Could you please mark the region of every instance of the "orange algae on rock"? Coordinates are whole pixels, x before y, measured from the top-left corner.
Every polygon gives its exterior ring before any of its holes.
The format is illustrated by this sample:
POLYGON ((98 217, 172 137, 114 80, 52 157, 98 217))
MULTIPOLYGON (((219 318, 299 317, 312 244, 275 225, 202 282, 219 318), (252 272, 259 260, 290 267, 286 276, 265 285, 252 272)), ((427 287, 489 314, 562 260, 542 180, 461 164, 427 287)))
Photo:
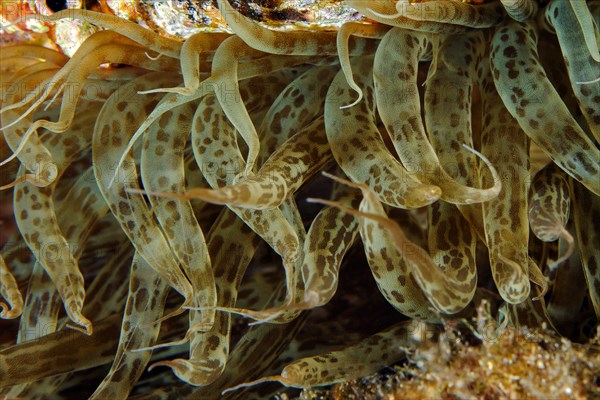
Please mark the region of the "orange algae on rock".
POLYGON ((600 342, 598 337, 587 344, 574 343, 548 330, 510 327, 498 332, 489 325, 485 335, 475 338, 463 327, 456 326, 456 321, 446 325, 446 331, 436 341, 426 340, 410 351, 405 363, 364 378, 336 385, 329 390, 306 390, 297 398, 303 400, 331 399, 336 400, 366 400, 383 399, 387 400, 456 399, 515 399, 542 400, 546 399, 577 400, 591 399, 600 397, 600 342))

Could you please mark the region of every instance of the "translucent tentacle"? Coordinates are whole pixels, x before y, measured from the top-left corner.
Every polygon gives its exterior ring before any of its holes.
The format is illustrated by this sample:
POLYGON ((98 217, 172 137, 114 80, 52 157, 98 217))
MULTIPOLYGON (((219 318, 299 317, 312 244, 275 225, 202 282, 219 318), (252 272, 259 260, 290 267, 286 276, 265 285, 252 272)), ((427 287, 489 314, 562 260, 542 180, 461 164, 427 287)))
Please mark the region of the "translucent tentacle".
POLYGON ((340 71, 329 88, 328 95, 325 105, 325 120, 327 137, 334 157, 342 169, 352 180, 365 183, 376 193, 380 200, 395 207, 408 208, 416 208, 430 204, 440 198, 441 190, 437 187, 419 182, 394 158, 386 148, 376 127, 371 68, 372 58, 352 59, 353 68, 358 78, 358 83, 368 95, 363 101, 350 109, 340 110, 339 105, 349 103, 353 97, 352 90, 347 84, 344 74, 340 71))

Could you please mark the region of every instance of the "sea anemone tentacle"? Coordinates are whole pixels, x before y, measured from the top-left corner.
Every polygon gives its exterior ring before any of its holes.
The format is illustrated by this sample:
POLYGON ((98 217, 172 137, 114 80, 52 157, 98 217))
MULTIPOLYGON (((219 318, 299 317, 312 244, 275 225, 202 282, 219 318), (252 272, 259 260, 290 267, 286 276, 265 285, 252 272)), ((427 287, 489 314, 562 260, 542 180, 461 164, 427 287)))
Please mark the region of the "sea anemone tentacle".
MULTIPOLYGON (((13 122, 19 118, 19 112, 24 110, 16 109, 3 114, 1 120, 4 127, 4 139, 12 151, 12 155, 0 163, 2 165, 6 165, 9 161, 18 157, 21 164, 25 167, 26 171, 19 176, 18 182, 25 180, 36 186, 46 186, 52 183, 56 178, 58 170, 49 151, 41 142, 36 132, 32 130, 29 138, 25 140, 24 136, 33 121, 32 117, 21 118, 19 122, 11 127, 7 127, 8 124, 13 122), (17 153, 20 147, 22 151, 17 153)), ((56 73, 56 69, 44 69, 25 76, 13 83, 14 90, 10 89, 4 103, 11 102, 20 98, 24 95, 23 91, 16 89, 20 87, 38 86, 56 73)))
POLYGON ((325 105, 325 119, 327 136, 334 158, 346 175, 356 182, 366 183, 384 203, 401 208, 415 208, 425 206, 439 199, 442 191, 436 186, 421 183, 400 164, 385 147, 375 123, 375 102, 371 66, 374 59, 370 57, 351 60, 359 82, 365 93, 364 101, 349 109, 339 109, 339 103, 346 104, 352 97, 352 91, 347 84, 343 72, 339 72, 330 86, 325 105))
MULTIPOLYGON (((54 208, 53 193, 57 182, 68 167, 80 158, 87 156, 86 151, 91 147, 91 131, 88 126, 95 121, 95 112, 89 114, 81 113, 75 120, 71 128, 61 136, 49 138, 50 134, 46 133, 41 139, 51 153, 56 167, 54 183, 44 188, 37 187, 28 182, 24 182, 16 185, 15 190, 13 209, 15 210, 17 223, 25 241, 56 285, 69 316, 73 321, 84 326, 88 334, 91 334, 91 323, 80 314, 85 296, 83 277, 72 247, 66 237, 62 234, 54 208)), ((101 108, 98 103, 86 105, 93 111, 97 112, 101 108)), ((82 245, 83 241, 76 244, 82 245)))
MULTIPOLYGON (((487 189, 479 189, 463 185, 452 179, 442 167, 438 158, 428 139, 420 117, 421 109, 417 84, 417 70, 419 60, 423 58, 431 43, 428 34, 408 32, 395 27, 388 32, 380 44, 374 60, 373 78, 378 111, 383 123, 392 140, 395 150, 407 171, 421 182, 437 186, 442 190, 441 199, 455 204, 470 204, 489 200, 497 196, 501 187, 500 179, 495 179, 493 186, 487 189)), ((435 76, 435 71, 431 76, 435 76)))
POLYGON ((340 61, 340 65, 346 77, 349 86, 358 94, 358 98, 353 102, 347 105, 340 106, 340 108, 347 108, 355 105, 362 100, 363 96, 362 90, 354 81, 350 64, 350 54, 348 42, 349 42, 351 36, 357 36, 365 38, 377 39, 381 39, 390 28, 384 25, 367 24, 355 22, 350 22, 342 25, 339 30, 336 38, 337 46, 337 51, 340 61))
MULTIPOLYGON (((210 260, 203 232, 197 220, 189 201, 176 201, 153 196, 149 196, 149 201, 170 246, 194 288, 194 304, 212 306, 216 305, 216 289, 210 260)), ((153 191, 170 190, 177 192, 185 187, 184 170, 184 150, 191 132, 192 120, 198 101, 185 104, 162 115, 160 119, 149 128, 145 135, 142 145, 140 170, 144 187, 153 191)), ((201 318, 208 330, 214 320, 214 314, 207 313, 201 318)))
POLYGON ((491 58, 492 71, 496 88, 507 108, 528 136, 540 146, 553 160, 557 165, 571 176, 583 184, 596 195, 600 195, 600 182, 597 178, 600 173, 600 151, 578 125, 549 81, 539 61, 536 49, 537 37, 536 29, 531 23, 523 24, 511 22, 497 30, 492 41, 491 58), (547 112, 547 105, 550 100, 554 105, 552 114, 547 112), (518 60, 531 60, 527 67, 521 66, 518 60))
POLYGON ((193 304, 193 287, 177 263, 173 254, 157 223, 153 219, 152 214, 141 195, 129 193, 125 189, 138 184, 135 161, 127 154, 124 174, 119 174, 119 179, 113 182, 113 170, 118 164, 132 134, 147 117, 149 110, 157 104, 163 94, 152 94, 138 97, 137 91, 153 87, 162 83, 171 83, 178 77, 169 77, 162 73, 150 73, 134 80, 123 87, 120 93, 113 94, 104 104, 98 116, 93 136, 92 154, 94 162, 94 170, 98 185, 113 214, 119 221, 121 226, 140 254, 171 286, 184 296, 184 305, 193 304), (118 112, 121 108, 128 117, 122 120, 118 112), (109 187, 111 180, 115 185, 109 187))
MULTIPOLYGON (((508 326, 546 327, 583 342, 600 316, 598 233, 598 160, 596 110, 599 1, 589 0, 580 9, 565 1, 507 0, 332 1, 332 7, 312 12, 273 9, 271 2, 217 0, 219 6, 223 16, 209 12, 201 17, 215 24, 207 31, 196 33, 197 15, 186 15, 186 39, 157 33, 115 16, 68 10, 43 19, 42 23, 68 19, 109 29, 92 35, 71 58, 35 45, 3 47, 0 56, 3 83, 0 150, 2 177, 0 199, 4 265, 0 264, 0 317, 20 316, 20 321, 0 321, 0 397, 64 397, 101 383, 91 398, 219 398, 224 390, 240 385, 233 397, 266 397, 270 388, 242 384, 272 379, 297 388, 323 385, 365 375, 416 348, 409 329, 442 324, 453 335, 453 325, 477 317, 476 339, 488 322, 495 333, 508 326), (61 263, 49 261, 34 243, 69 244, 61 263), (94 336, 71 330, 73 309, 94 321, 94 336), (61 290, 79 292, 63 316, 61 290), (331 183, 316 174, 328 171, 348 178, 331 183), (70 274, 76 278, 72 287, 50 279, 70 274), (211 31, 229 21, 231 34, 211 31), (548 259, 565 260, 553 271, 548 259), (334 14, 345 20, 322 24, 334 14), (274 20, 281 17, 295 19, 294 25, 274 20), (44 268, 50 263, 54 272, 49 279, 44 268), (11 211, 19 224, 13 233, 11 211), (236 312, 253 321, 234 319, 236 312)), ((60 42, 61 25, 33 38, 60 42)), ((140 18, 154 28, 162 3, 140 18)))
POLYGON ((160 324, 153 324, 144 328, 141 327, 159 318, 163 313, 169 288, 167 283, 136 251, 131 266, 131 271, 129 279, 129 292, 122 321, 118 347, 111 369, 89 399, 103 399, 107 397, 120 398, 129 394, 133 388, 133 384, 139 379, 151 357, 151 352, 130 352, 131 349, 152 344, 157 340, 160 329, 160 324))
MULTIPOLYGON (((529 232, 527 211, 529 186, 531 179, 529 172, 529 139, 516 119, 512 117, 509 111, 494 88, 492 73, 486 64, 481 67, 479 86, 482 98, 482 107, 487 123, 482 127, 481 142, 482 151, 496 167, 503 180, 503 188, 498 197, 482 204, 486 243, 488 247, 490 264, 494 281, 502 298, 509 303, 518 304, 526 300, 530 293, 528 253, 529 232)), ((489 181, 490 175, 481 170, 480 175, 483 184, 489 181)))
POLYGON ((145 91, 141 94, 158 92, 173 93, 177 93, 186 96, 192 96, 199 89, 200 83, 203 79, 201 79, 201 69, 203 58, 207 54, 212 55, 225 39, 229 38, 231 35, 227 33, 217 32, 201 32, 186 39, 181 48, 181 53, 179 57, 181 61, 181 72, 183 76, 184 87, 161 88, 145 91))
POLYGON ((598 218, 600 215, 600 197, 591 193, 576 181, 571 180, 571 196, 573 200, 573 211, 575 224, 576 238, 578 246, 588 290, 589 298, 592 303, 596 317, 600 319, 600 267, 600 251, 597 244, 600 239, 600 235, 598 218))
POLYGON ((598 44, 595 39, 600 36, 598 29, 592 21, 585 3, 579 6, 571 5, 567 2, 554 1, 545 9, 545 18, 550 22, 556 33, 569 75, 572 89, 578 101, 580 108, 597 143, 600 143, 600 83, 592 81, 600 75, 600 55, 598 55, 598 44), (585 27, 582 23, 581 29, 573 29, 582 20, 586 21, 585 27), (586 43, 591 42, 595 45, 595 49, 586 47, 586 43), (587 84, 581 84, 577 82, 587 82, 587 84), (594 50, 597 56, 593 55, 594 50))
MULTIPOLYGON (((202 169, 206 179, 214 189, 233 184, 235 179, 247 166, 237 145, 234 128, 220 108, 215 95, 209 94, 203 100, 201 110, 208 108, 213 111, 208 114, 208 120, 203 120, 199 111, 194 118, 194 122, 192 126, 192 144, 197 161, 202 169), (214 108, 208 104, 214 104, 214 108)), ((219 192, 201 189, 192 189, 187 192, 187 196, 193 197, 204 192, 205 196, 197 196, 204 200, 212 202, 217 201, 225 204, 241 218, 282 256, 288 282, 288 287, 291 299, 294 286, 293 280, 293 265, 298 256, 299 240, 291 225, 285 218, 279 209, 275 208, 268 210, 253 210, 236 207, 233 203, 229 205, 230 201, 229 196, 221 196, 219 192)))
POLYGON ((500 0, 507 14, 513 19, 520 22, 525 22, 534 18, 538 14, 539 8, 539 3, 535 0, 500 0))
POLYGON ((402 360, 406 355, 406 348, 412 338, 410 334, 412 322, 408 321, 394 325, 353 345, 347 347, 343 349, 297 360, 285 366, 280 375, 264 377, 254 381, 233 386, 224 391, 223 394, 265 382, 275 381, 289 387, 308 388, 328 385, 353 379, 368 375, 380 369, 386 364, 385 360, 396 362, 402 360))
POLYGON ((23 313, 23 298, 16 281, 14 277, 8 268, 3 257, 0 257, 0 293, 4 300, 0 302, 0 309, 1 307, 0 317, 4 319, 10 319, 17 318, 23 313))
POLYGON ((552 242, 560 239, 565 240, 568 244, 568 248, 567 252, 555 260, 548 260, 548 265, 551 272, 572 255, 575 245, 573 236, 567 230, 566 226, 570 215, 571 201, 568 181, 559 168, 554 164, 550 164, 536 175, 533 180, 532 187, 532 194, 529 201, 529 221, 532 231, 537 238, 545 242, 552 242))

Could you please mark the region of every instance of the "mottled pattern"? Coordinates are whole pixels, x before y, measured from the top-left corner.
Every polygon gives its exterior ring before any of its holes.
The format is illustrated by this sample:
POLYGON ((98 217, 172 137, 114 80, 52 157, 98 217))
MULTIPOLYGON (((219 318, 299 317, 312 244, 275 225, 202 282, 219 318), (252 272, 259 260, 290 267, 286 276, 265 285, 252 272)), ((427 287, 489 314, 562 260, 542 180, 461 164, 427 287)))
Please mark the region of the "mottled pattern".
MULTIPOLYGON (((528 161, 529 147, 529 138, 523 132, 517 121, 510 115, 509 110, 499 99, 494 87, 488 67, 481 67, 480 89, 482 98, 482 108, 485 116, 481 138, 482 152, 488 156, 503 178, 503 188, 497 198, 483 204, 483 216, 486 242, 489 250, 490 265, 496 286, 504 300, 512 304, 524 302, 530 295, 528 252, 529 231, 527 219, 530 178, 528 161)), ((489 182, 489 176, 482 171, 481 176, 483 183, 489 182)))
MULTIPOLYGON (((252 258, 259 238, 239 219, 230 210, 223 210, 207 237, 208 241, 207 245, 213 262, 215 266, 214 274, 217 291, 218 306, 225 308, 232 307, 235 303, 241 281, 247 266, 252 258)), ((194 385, 209 385, 219 378, 227 365, 230 345, 231 323, 232 316, 227 313, 218 313, 211 329, 206 332, 201 332, 192 337, 190 344, 190 360, 178 359, 170 361, 164 361, 156 364, 170 367, 179 378, 194 385)), ((189 330, 193 331, 196 327, 192 326, 189 330)))
MULTIPOLYGON (((501 187, 501 181, 495 178, 493 187, 481 190, 462 185, 454 181, 441 166, 440 162, 427 138, 421 118, 421 111, 417 81, 418 62, 423 59, 432 43, 427 34, 410 32, 395 28, 388 32, 382 40, 375 57, 373 75, 377 104, 380 116, 389 134, 397 154, 409 173, 421 182, 438 186, 441 190, 441 199, 455 204, 468 204, 485 202, 497 196, 501 187)), ((458 117, 454 118, 450 115, 450 126, 459 123, 458 117)), ((468 43, 465 47, 475 47, 477 43, 468 43)), ((454 65, 450 68, 459 68, 463 65, 454 65)), ((432 70, 436 64, 435 59, 431 66, 432 70)), ((443 51, 439 56, 444 56, 443 51)))
POLYGON ((391 304, 403 312, 420 319, 435 320, 439 317, 429 307, 425 308, 429 302, 441 313, 452 314, 460 312, 470 303, 474 292, 472 282, 465 281, 464 277, 452 270, 445 271, 437 267, 427 252, 416 244, 409 241, 399 225, 387 217, 381 204, 365 184, 356 184, 336 178, 338 180, 361 190, 364 196, 359 211, 349 208, 335 202, 324 200, 318 202, 337 207, 362 219, 361 234, 372 271, 380 289, 391 304), (396 268, 399 263, 402 268, 396 268))
POLYGON ((221 45, 224 40, 230 36, 229 34, 220 32, 201 32, 190 37, 183 43, 179 57, 181 61, 181 72, 183 76, 184 87, 162 88, 152 89, 144 93, 161 92, 165 92, 178 93, 184 95, 192 95, 199 89, 201 81, 201 72, 209 62, 206 56, 214 54, 215 50, 221 45))
POLYGON ((438 187, 421 183, 414 178, 393 156, 386 148, 375 124, 375 106, 371 68, 373 59, 367 57, 353 59, 353 72, 359 78, 358 82, 365 94, 364 100, 352 108, 340 109, 340 105, 350 104, 354 96, 351 89, 347 84, 344 74, 340 71, 329 88, 328 97, 325 106, 326 133, 334 157, 344 172, 354 181, 366 183, 382 202, 396 207, 409 208, 421 207, 430 204, 438 199, 441 193, 438 187))
POLYGON ((323 354, 317 356, 300 359, 286 366, 279 376, 274 376, 262 378, 256 381, 236 386, 228 390, 234 390, 267 381, 277 381, 287 386, 302 388, 307 388, 332 384, 358 378, 392 363, 402 360, 406 355, 405 347, 411 342, 410 332, 411 321, 395 325, 344 349, 323 354))
POLYGON ((151 345, 157 340, 161 324, 152 323, 162 315, 169 288, 165 281, 150 267, 140 255, 136 252, 131 265, 131 272, 129 278, 129 291, 122 322, 119 343, 111 369, 90 399, 121 398, 126 398, 141 375, 150 359, 151 353, 147 352, 131 352, 137 348, 151 345))
MULTIPOLYGON (((336 44, 337 32, 325 30, 303 30, 277 31, 269 29, 255 23, 235 10, 230 4, 228 0, 217 0, 223 16, 236 35, 243 41, 255 49, 270 54, 288 54, 308 56, 338 55, 336 44)), ((352 39, 349 47, 351 55, 361 55, 367 52, 369 48, 374 50, 373 43, 358 37, 352 39)))
MULTIPOLYGON (((122 310, 128 290, 127 277, 123 272, 127 273, 131 258, 131 246, 122 246, 116 250, 113 257, 107 261, 102 269, 94 279, 87 291, 91 300, 84 305, 83 312, 94 316, 92 321, 98 321, 122 310), (115 281, 108 278, 116 275, 115 281)), ((6 393, 7 397, 18 396, 34 399, 43 399, 43 393, 56 392, 62 383, 73 377, 73 372, 43 379, 26 384, 13 386, 6 393)), ((48 326, 42 325, 45 319, 37 317, 34 326, 20 326, 20 336, 29 336, 33 333, 42 335, 52 333, 51 328, 63 329, 66 321, 62 320, 57 324, 48 326), (25 328, 30 329, 25 332, 25 328)), ((55 304, 60 305, 60 298, 55 295, 51 299, 48 309, 54 307, 51 302, 55 298, 55 304)), ((47 285, 50 280, 44 279, 47 285)))
MULTIPOLYGON (((425 123, 432 149, 437 156, 440 165, 447 174, 459 184, 472 186, 478 181, 477 160, 474 154, 466 149, 463 144, 473 148, 472 109, 472 90, 477 83, 476 69, 483 59, 484 45, 483 36, 479 31, 469 34, 447 35, 440 45, 437 63, 432 65, 429 69, 435 68, 430 74, 424 96, 425 123)), ((443 269, 452 272, 456 278, 471 283, 473 293, 477 285, 476 254, 477 235, 475 227, 464 218, 463 213, 470 221, 479 217, 477 205, 461 205, 460 208, 445 201, 432 204, 428 211, 428 248, 433 260, 443 269)))
POLYGON ((554 0, 545 10, 545 17, 556 33, 570 78, 572 89, 579 103, 580 108, 597 143, 600 143, 600 81, 588 84, 582 84, 582 82, 590 82, 600 77, 600 58, 595 36, 598 35, 598 27, 593 24, 590 12, 586 7, 579 7, 572 3, 554 0), (594 43, 596 47, 594 50, 588 48, 586 43, 594 43), (581 19, 589 20, 589 24, 584 24, 581 19), (578 26, 582 29, 572 29, 578 26))
POLYGON ((362 89, 356 83, 353 77, 350 62, 350 47, 349 42, 352 36, 376 39, 380 39, 391 29, 387 26, 369 24, 349 22, 342 25, 338 31, 337 36, 337 51, 341 67, 346 77, 349 86, 358 94, 358 98, 353 102, 347 105, 339 106, 343 108, 351 107, 359 103, 363 97, 362 89))
POLYGON ((359 378, 403 359, 424 331, 433 339, 444 321, 470 321, 483 298, 498 312, 497 331, 508 325, 546 328, 585 341, 600 317, 599 226, 598 76, 598 2, 517 0, 475 1, 345 1, 368 18, 322 29, 316 25, 279 26, 252 21, 245 2, 217 1, 232 33, 200 32, 186 39, 166 38, 131 21, 91 11, 68 10, 40 18, 47 23, 70 18, 105 28, 87 39, 71 58, 35 45, 3 47, 0 56, 1 87, 0 200, 3 210, 11 204, 18 231, 10 234, 11 216, 1 219, 6 232, 0 260, 0 317, 21 320, 2 323, 0 341, 0 397, 41 399, 70 397, 160 399, 270 398, 278 385, 255 385, 271 381, 303 389, 359 378), (318 175, 341 176, 333 182, 318 175))
MULTIPOLYGON (((246 164, 237 145, 234 128, 225 115, 214 95, 207 95, 202 103, 203 107, 199 108, 194 118, 194 124, 192 130, 192 144, 197 161, 211 187, 217 188, 234 183, 235 179, 246 169, 246 164), (202 114, 206 115, 204 120, 202 114)), ((292 268, 298 256, 299 240, 292 227, 279 209, 275 208, 268 210, 252 210, 233 206, 228 206, 282 256, 287 277, 290 300, 293 296, 294 285, 292 268)))
POLYGON ((522 22, 533 19, 537 14, 539 10, 539 3, 535 0, 500 0, 504 8, 509 16, 513 19, 517 21, 522 22))
POLYGON ((600 229, 598 225, 600 220, 600 198, 586 190, 578 183, 572 180, 572 189, 574 204, 574 214, 576 237, 578 245, 583 269, 591 302, 597 318, 600 318, 600 249, 597 244, 600 242, 600 229))
MULTIPOLYGON (((89 335, 91 331, 91 323, 80 314, 85 295, 84 290, 83 276, 79 269, 77 261, 73 254, 73 250, 68 239, 78 240, 74 243, 82 244, 77 237, 66 238, 60 229, 55 212, 52 198, 54 186, 38 187, 29 182, 24 182, 16 185, 14 192, 14 200, 13 205, 17 223, 25 241, 56 286, 64 302, 66 311, 75 324, 80 325, 89 335)), ((72 162, 85 155, 84 151, 91 146, 91 131, 88 126, 95 120, 94 114, 81 113, 73 122, 69 130, 59 136, 41 138, 47 148, 51 153, 56 166, 55 179, 59 179, 72 162)), ((87 104, 88 108, 96 112, 100 109, 97 104, 87 104)))
MULTIPOLYGON (((190 189, 185 195, 186 199, 193 197, 240 207, 258 209, 268 209, 278 207, 284 200, 332 159, 326 137, 323 118, 314 119, 322 110, 327 88, 335 73, 335 69, 331 67, 318 67, 310 70, 295 80, 283 91, 266 113, 260 131, 260 136, 264 141, 268 140, 262 148, 269 152, 270 157, 263 162, 254 176, 237 179, 242 170, 238 160, 219 160, 225 152, 220 148, 229 146, 215 139, 218 135, 217 123, 206 120, 196 122, 195 126, 204 126, 204 130, 212 129, 212 135, 198 142, 197 153, 202 160, 209 158, 210 162, 203 161, 199 166, 209 174, 230 175, 234 183, 219 190, 211 191, 190 189), (282 140, 284 136, 292 136, 287 141, 282 140)), ((203 113, 215 117, 219 114, 206 112, 212 110, 207 99, 203 104, 203 113)))
POLYGON ((79 334, 70 330, 62 330, 28 342, 21 345, 16 345, 0 351, 0 368, 3 372, 3 379, 0 383, 0 388, 12 385, 16 385, 36 380, 55 374, 69 372, 101 365, 113 359, 117 340, 119 333, 118 322, 121 317, 118 313, 97 322, 95 334, 90 336, 79 334), (41 362, 33 362, 33 360, 41 360, 41 362))
MULTIPOLYGON (((198 307, 214 307, 216 303, 216 290, 209 256, 204 235, 189 201, 185 202, 151 196, 149 201, 173 252, 194 289, 194 305, 198 307)), ((197 102, 185 104, 166 113, 146 132, 142 145, 141 160, 142 181, 145 188, 154 191, 180 191, 185 187, 184 172, 184 150, 191 132, 192 119, 197 102)), ((214 321, 214 313, 207 312, 202 319, 208 330, 214 321)), ((201 322, 191 320, 192 324, 201 322)))
MULTIPOLYGON (((310 307, 314 307, 325 304, 333 297, 337 290, 339 273, 342 261, 345 255, 357 238, 359 231, 358 221, 355 217, 346 214, 334 207, 329 206, 322 209, 310 226, 303 248, 304 258, 302 265, 302 275, 305 287, 305 301, 310 307)), ((351 189, 344 189, 334 200, 347 207, 358 207, 360 198, 358 191, 351 189)))
MULTIPOLYGON (((465 32, 469 28, 461 24, 455 24, 414 19, 402 15, 398 15, 397 4, 393 1, 378 1, 374 2, 370 0, 346 0, 346 3, 360 12, 369 18, 383 24, 410 30, 433 33, 454 33, 465 32)), ((434 7, 433 12, 427 13, 431 16, 435 17, 437 13, 434 7)), ((405 6, 407 2, 402 2, 401 7, 405 6)))
MULTIPOLYGON (((62 201, 56 216, 61 228, 66 233, 65 240, 70 244, 74 259, 78 261, 98 219, 108 212, 108 207, 101 197, 93 180, 93 173, 89 168, 80 178, 62 201), (73 215, 74 204, 78 205, 77 211, 73 215), (83 213, 78 218, 77 212, 83 213)), ((55 285, 49 278, 40 263, 36 263, 30 279, 27 296, 19 328, 18 343, 53 332, 57 327, 58 312, 61 304, 61 299, 55 285)), ((110 303, 118 303, 120 297, 118 290, 108 290, 111 286, 106 286, 105 293, 99 293, 96 289, 101 283, 110 284, 110 280, 103 279, 100 273, 88 289, 94 300, 84 306, 84 312, 91 309, 95 318, 102 317, 105 312, 119 312, 119 307, 111 307, 110 303), (101 308, 99 303, 102 298, 103 302, 101 308)), ((7 395, 18 396, 25 387, 13 387, 7 395)), ((107 267, 113 267, 114 263, 108 262, 107 267)))
POLYGON ((579 126, 569 112, 556 91, 550 83, 539 61, 536 49, 538 35, 532 23, 522 24, 513 22, 496 31, 492 42, 491 63, 495 86, 506 107, 527 135, 545 151, 561 169, 583 184, 596 195, 600 195, 600 181, 597 177, 600 173, 600 151, 579 126), (552 112, 549 112, 548 104, 552 104, 552 112))
POLYGON ((2 309, 0 316, 4 319, 11 319, 19 317, 21 315, 23 308, 23 298, 18 288, 17 282, 14 277, 10 272, 3 258, 0 258, 0 293, 5 301, 0 301, 0 306, 2 309))
POLYGON ((562 172, 555 164, 550 164, 536 175, 533 181, 531 189, 532 191, 529 207, 529 220, 532 231, 537 238, 545 242, 552 242, 562 238, 568 243, 568 249, 566 253, 554 261, 549 261, 549 265, 550 269, 554 269, 570 257, 574 249, 574 240, 571 234, 567 231, 566 226, 570 215, 571 201, 567 177, 562 172))
POLYGON ((147 95, 136 101, 132 101, 137 91, 163 83, 172 82, 173 79, 161 73, 154 73, 134 80, 113 96, 105 103, 98 117, 94 131, 93 146, 94 170, 98 185, 111 210, 140 254, 154 270, 185 298, 184 306, 193 304, 193 287, 179 266, 164 236, 141 195, 129 193, 125 189, 137 183, 137 173, 134 160, 127 160, 126 168, 110 188, 109 182, 114 178, 112 174, 131 135, 156 104, 162 95, 158 94, 147 95), (126 116, 125 120, 121 119, 120 111, 126 116))
MULTIPOLYGON (((237 117, 240 124, 252 125, 245 138, 256 145, 254 133, 255 129, 247 110, 242 103, 238 101, 241 97, 237 81, 247 79, 264 74, 266 71, 273 72, 298 65, 305 61, 310 61, 305 58, 292 56, 287 57, 279 56, 264 57, 243 64, 238 68, 232 71, 226 71, 232 62, 236 64, 239 59, 239 54, 231 54, 235 49, 236 43, 251 53, 250 48, 238 42, 234 36, 224 41, 229 45, 234 45, 233 49, 222 47, 220 53, 221 73, 210 77, 202 81, 197 91, 190 96, 177 93, 170 93, 165 96, 165 100, 159 104, 131 137, 116 166, 114 175, 110 181, 110 187, 118 176, 125 160, 126 155, 130 152, 137 140, 142 136, 146 129, 164 113, 183 104, 199 99, 210 93, 222 92, 221 97, 230 94, 234 101, 223 102, 230 112, 238 112, 237 117), (237 77, 230 93, 230 82, 226 80, 223 74, 230 77, 237 77)), ((255 164, 247 163, 247 170, 243 170, 246 175, 251 173, 250 169, 255 164)), ((156 92, 151 89, 138 91, 141 95, 156 92)))

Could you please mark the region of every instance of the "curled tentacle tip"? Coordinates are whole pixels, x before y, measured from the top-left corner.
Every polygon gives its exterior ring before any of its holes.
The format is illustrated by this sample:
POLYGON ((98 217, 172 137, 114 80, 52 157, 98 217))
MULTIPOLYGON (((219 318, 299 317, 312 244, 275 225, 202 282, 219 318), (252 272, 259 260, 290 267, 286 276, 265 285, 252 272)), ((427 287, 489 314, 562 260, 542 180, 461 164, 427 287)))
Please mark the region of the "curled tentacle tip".
POLYGON ((231 392, 241 389, 254 386, 261 383, 265 382, 276 381, 281 381, 282 377, 278 376, 270 376, 262 378, 256 380, 236 385, 222 391, 221 394, 224 395, 231 392))
POLYGON ((548 260, 548 265, 550 272, 554 272, 559 266, 570 258, 573 253, 575 249, 575 242, 573 236, 561 225, 559 230, 559 234, 568 244, 568 248, 565 254, 561 256, 555 260, 548 260))
POLYGON ((359 92, 359 97, 355 101, 350 104, 338 107, 341 109, 346 109, 351 108, 355 106, 362 101, 363 96, 362 92, 359 92))
POLYGON ((402 14, 401 13, 391 14, 383 14, 376 11, 368 7, 366 9, 368 12, 381 18, 390 19, 398 18, 402 16, 402 14))
POLYGON ((11 310, 7 303, 4 302, 0 302, 0 318, 5 319, 11 319, 9 316, 11 310))
POLYGON ((488 158, 480 152, 476 150, 464 143, 461 146, 478 157, 485 163, 491 174, 494 182, 494 186, 488 189, 484 189, 493 193, 495 198, 502 190, 502 182, 498 173, 488 158))
POLYGON ((144 53, 148 59, 155 61, 159 59, 164 55, 158 52, 156 56, 152 56, 147 52, 144 53))
POLYGON ((76 323, 76 324, 71 323, 67 323, 66 326, 67 328, 75 330, 80 332, 90 337, 93 333, 93 329, 92 325, 90 321, 84 318, 76 323))
POLYGON ((10 309, 7 307, 8 308, 3 308, 3 309, 0 313, 0 319, 13 319, 17 318, 21 316, 21 312, 17 311, 19 310, 10 309))
MULTIPOLYGON (((544 298, 545 295, 548 291, 548 286, 547 282, 542 286, 542 292, 538 295, 532 298, 532 301, 538 301, 544 298)), ((547 280, 547 278, 545 279, 547 280)))
POLYGON ((148 367, 148 372, 151 372, 154 368, 162 366, 167 367, 171 369, 175 369, 175 365, 173 362, 169 361, 159 361, 153 364, 148 367))
MULTIPOLYGON (((232 185, 234 185, 240 182, 245 181, 251 181, 256 180, 256 175, 253 171, 251 166, 247 165, 243 171, 235 175, 232 180, 232 185)), ((225 193, 229 193, 230 191, 228 187, 225 187, 225 193)))

